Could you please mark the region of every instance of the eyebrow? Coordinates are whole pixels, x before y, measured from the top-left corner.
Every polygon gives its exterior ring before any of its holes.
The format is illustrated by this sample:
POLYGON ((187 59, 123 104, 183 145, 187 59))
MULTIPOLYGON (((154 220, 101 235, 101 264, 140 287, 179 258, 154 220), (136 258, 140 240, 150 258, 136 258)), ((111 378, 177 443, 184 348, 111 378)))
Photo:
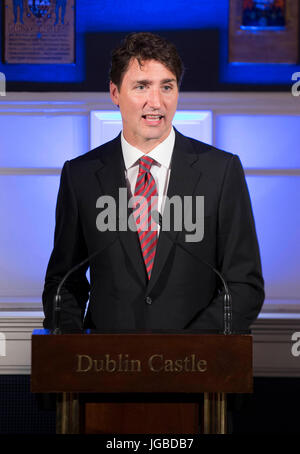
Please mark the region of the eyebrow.
MULTIPOLYGON (((138 80, 133 83, 135 83, 143 85, 149 85, 153 83, 152 81, 145 79, 141 80, 138 80)), ((167 79, 163 79, 161 82, 161 84, 163 84, 175 82, 176 84, 176 79, 174 78, 169 78, 167 79)))

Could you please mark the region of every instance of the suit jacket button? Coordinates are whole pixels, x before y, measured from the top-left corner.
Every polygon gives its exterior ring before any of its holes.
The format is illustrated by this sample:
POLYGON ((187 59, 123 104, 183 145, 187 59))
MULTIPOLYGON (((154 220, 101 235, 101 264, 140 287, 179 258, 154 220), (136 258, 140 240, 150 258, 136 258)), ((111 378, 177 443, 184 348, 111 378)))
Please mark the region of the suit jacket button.
POLYGON ((152 298, 148 296, 147 295, 146 299, 145 299, 147 304, 152 304, 152 298))

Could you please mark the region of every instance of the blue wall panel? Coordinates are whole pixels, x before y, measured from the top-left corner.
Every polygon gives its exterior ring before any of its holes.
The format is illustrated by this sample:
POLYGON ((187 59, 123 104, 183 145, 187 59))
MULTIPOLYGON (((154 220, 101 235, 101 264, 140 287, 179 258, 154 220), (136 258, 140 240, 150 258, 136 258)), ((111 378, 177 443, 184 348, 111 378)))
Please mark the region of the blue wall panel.
POLYGON ((247 168, 280 169, 285 169, 289 168, 294 169, 300 168, 300 156, 299 152, 298 141, 300 126, 300 116, 286 115, 264 115, 229 114, 225 115, 218 115, 216 119, 216 124, 215 143, 217 147, 239 155, 241 159, 243 166, 247 168))
MULTIPOLYGON (((218 29, 220 34, 220 40, 219 57, 220 61, 219 76, 221 83, 245 84, 264 84, 268 85, 279 84, 290 85, 292 72, 300 71, 300 65, 264 65, 248 64, 234 65, 228 64, 228 28, 229 0, 173 0, 144 2, 133 0, 77 0, 76 15, 76 64, 72 65, 8 65, 0 64, 0 71, 5 73, 7 81, 53 82, 60 83, 64 82, 71 83, 85 81, 85 34, 93 32, 124 32, 147 30, 151 31, 168 30, 218 29)), ((2 38, 0 33, 0 45, 2 38)))

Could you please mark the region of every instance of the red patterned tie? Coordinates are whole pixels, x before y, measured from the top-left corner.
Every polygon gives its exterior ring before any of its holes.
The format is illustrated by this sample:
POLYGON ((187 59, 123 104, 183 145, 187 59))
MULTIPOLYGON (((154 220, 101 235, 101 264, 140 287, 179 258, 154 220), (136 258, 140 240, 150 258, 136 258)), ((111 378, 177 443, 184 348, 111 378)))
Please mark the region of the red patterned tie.
POLYGON ((139 171, 136 183, 134 196, 136 197, 135 201, 133 214, 136 222, 141 248, 148 276, 149 280, 150 279, 153 266, 157 242, 157 225, 151 218, 151 212, 157 209, 157 199, 158 195, 155 181, 150 172, 151 167, 154 161, 146 155, 139 159, 139 171))

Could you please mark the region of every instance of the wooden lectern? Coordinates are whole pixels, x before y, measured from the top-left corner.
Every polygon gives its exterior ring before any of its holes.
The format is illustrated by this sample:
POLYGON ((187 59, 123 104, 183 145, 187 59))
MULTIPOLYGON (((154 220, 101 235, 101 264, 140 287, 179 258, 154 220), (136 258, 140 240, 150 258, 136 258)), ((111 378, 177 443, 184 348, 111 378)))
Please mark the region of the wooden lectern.
POLYGON ((188 332, 172 333, 102 333, 64 334, 54 335, 45 330, 34 330, 32 338, 32 357, 31 390, 35 393, 57 393, 57 433, 139 433, 222 434, 226 433, 226 393, 251 393, 253 385, 252 372, 252 336, 248 334, 201 334, 188 332))

